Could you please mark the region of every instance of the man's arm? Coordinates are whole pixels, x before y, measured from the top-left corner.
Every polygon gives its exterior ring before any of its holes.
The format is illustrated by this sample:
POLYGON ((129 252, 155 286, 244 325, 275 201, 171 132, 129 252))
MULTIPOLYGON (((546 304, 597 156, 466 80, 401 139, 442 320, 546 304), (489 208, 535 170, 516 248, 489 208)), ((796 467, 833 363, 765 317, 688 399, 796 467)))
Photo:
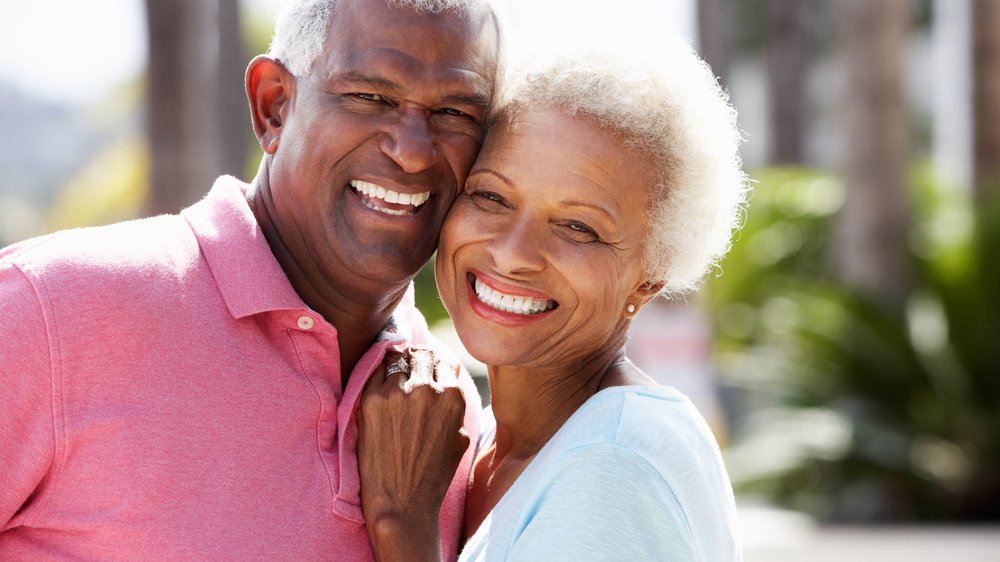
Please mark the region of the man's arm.
POLYGON ((55 415, 52 375, 53 362, 50 356, 50 342, 39 298, 28 278, 16 266, 0 261, 0 373, 0 532, 22 524, 31 514, 31 510, 39 499, 35 492, 50 470, 55 456, 55 415))

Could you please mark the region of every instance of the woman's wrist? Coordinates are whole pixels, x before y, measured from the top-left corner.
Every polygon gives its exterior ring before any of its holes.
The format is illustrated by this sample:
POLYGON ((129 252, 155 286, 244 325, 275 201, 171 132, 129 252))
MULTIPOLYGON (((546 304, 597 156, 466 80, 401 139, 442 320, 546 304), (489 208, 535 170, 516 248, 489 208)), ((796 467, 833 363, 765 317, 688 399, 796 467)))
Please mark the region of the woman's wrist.
POLYGON ((439 525, 437 517, 429 516, 406 516, 398 514, 388 513, 376 516, 366 522, 376 558, 380 562, 415 561, 441 562, 441 549, 439 535, 439 525))

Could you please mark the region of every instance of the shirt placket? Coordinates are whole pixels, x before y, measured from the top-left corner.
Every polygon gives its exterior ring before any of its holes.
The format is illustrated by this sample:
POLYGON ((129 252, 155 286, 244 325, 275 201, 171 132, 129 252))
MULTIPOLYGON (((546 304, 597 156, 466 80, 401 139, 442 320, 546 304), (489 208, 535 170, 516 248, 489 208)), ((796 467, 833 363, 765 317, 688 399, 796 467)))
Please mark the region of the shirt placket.
POLYGON ((328 480, 331 497, 335 500, 340 484, 340 452, 336 447, 339 422, 337 412, 342 397, 339 350, 335 328, 317 314, 308 310, 298 310, 285 313, 283 320, 294 348, 294 352, 303 374, 315 390, 319 401, 319 411, 316 422, 316 448, 328 480))

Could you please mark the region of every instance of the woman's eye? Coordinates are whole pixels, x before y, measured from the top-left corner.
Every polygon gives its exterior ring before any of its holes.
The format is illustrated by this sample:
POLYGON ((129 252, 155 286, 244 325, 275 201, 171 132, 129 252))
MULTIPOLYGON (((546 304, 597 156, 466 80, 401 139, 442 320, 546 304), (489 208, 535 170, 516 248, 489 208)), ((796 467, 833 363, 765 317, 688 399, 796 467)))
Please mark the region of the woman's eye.
POLYGON ((591 228, 583 223, 575 222, 569 222, 564 226, 571 232, 574 239, 589 242, 600 242, 601 240, 600 236, 591 228))
POLYGON ((438 110, 439 113, 450 116, 457 117, 466 117, 471 118, 470 115, 460 110, 452 108, 443 108, 438 110))
POLYGON ((499 195, 493 192, 485 191, 475 191, 470 194, 471 199, 484 209, 494 209, 502 206, 506 206, 506 201, 499 195))

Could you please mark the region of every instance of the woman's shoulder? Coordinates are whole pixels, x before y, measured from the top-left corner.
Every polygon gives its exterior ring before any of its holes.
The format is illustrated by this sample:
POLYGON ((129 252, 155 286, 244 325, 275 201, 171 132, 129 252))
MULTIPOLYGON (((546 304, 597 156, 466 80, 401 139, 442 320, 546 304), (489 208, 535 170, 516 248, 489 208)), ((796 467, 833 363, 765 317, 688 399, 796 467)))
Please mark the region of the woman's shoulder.
POLYGON ((605 554, 594 559, 660 559, 666 552, 686 560, 738 560, 733 494, 717 448, 705 424, 684 395, 670 387, 640 386, 616 386, 600 391, 583 405, 540 453, 512 491, 517 490, 517 500, 504 505, 517 514, 512 522, 517 538, 512 548, 531 559, 579 559, 561 557, 584 546, 590 557, 597 550, 605 554))
POLYGON ((707 423, 688 398, 674 387, 647 385, 610 386, 595 394, 567 421, 562 438, 575 441, 581 445, 588 441, 595 442, 611 442, 644 455, 653 455, 675 453, 678 447, 704 448, 717 453, 718 445, 707 423))
POLYGON ((553 439, 551 451, 541 463, 552 462, 553 466, 560 465, 570 451, 575 461, 591 464, 612 462, 620 468, 626 464, 641 465, 647 473, 646 482, 651 485, 650 477, 672 493, 682 504, 702 502, 698 497, 710 491, 731 497, 731 487, 718 444, 707 423, 687 397, 673 387, 657 386, 619 386, 603 390, 590 399, 566 425, 564 434, 553 439))

